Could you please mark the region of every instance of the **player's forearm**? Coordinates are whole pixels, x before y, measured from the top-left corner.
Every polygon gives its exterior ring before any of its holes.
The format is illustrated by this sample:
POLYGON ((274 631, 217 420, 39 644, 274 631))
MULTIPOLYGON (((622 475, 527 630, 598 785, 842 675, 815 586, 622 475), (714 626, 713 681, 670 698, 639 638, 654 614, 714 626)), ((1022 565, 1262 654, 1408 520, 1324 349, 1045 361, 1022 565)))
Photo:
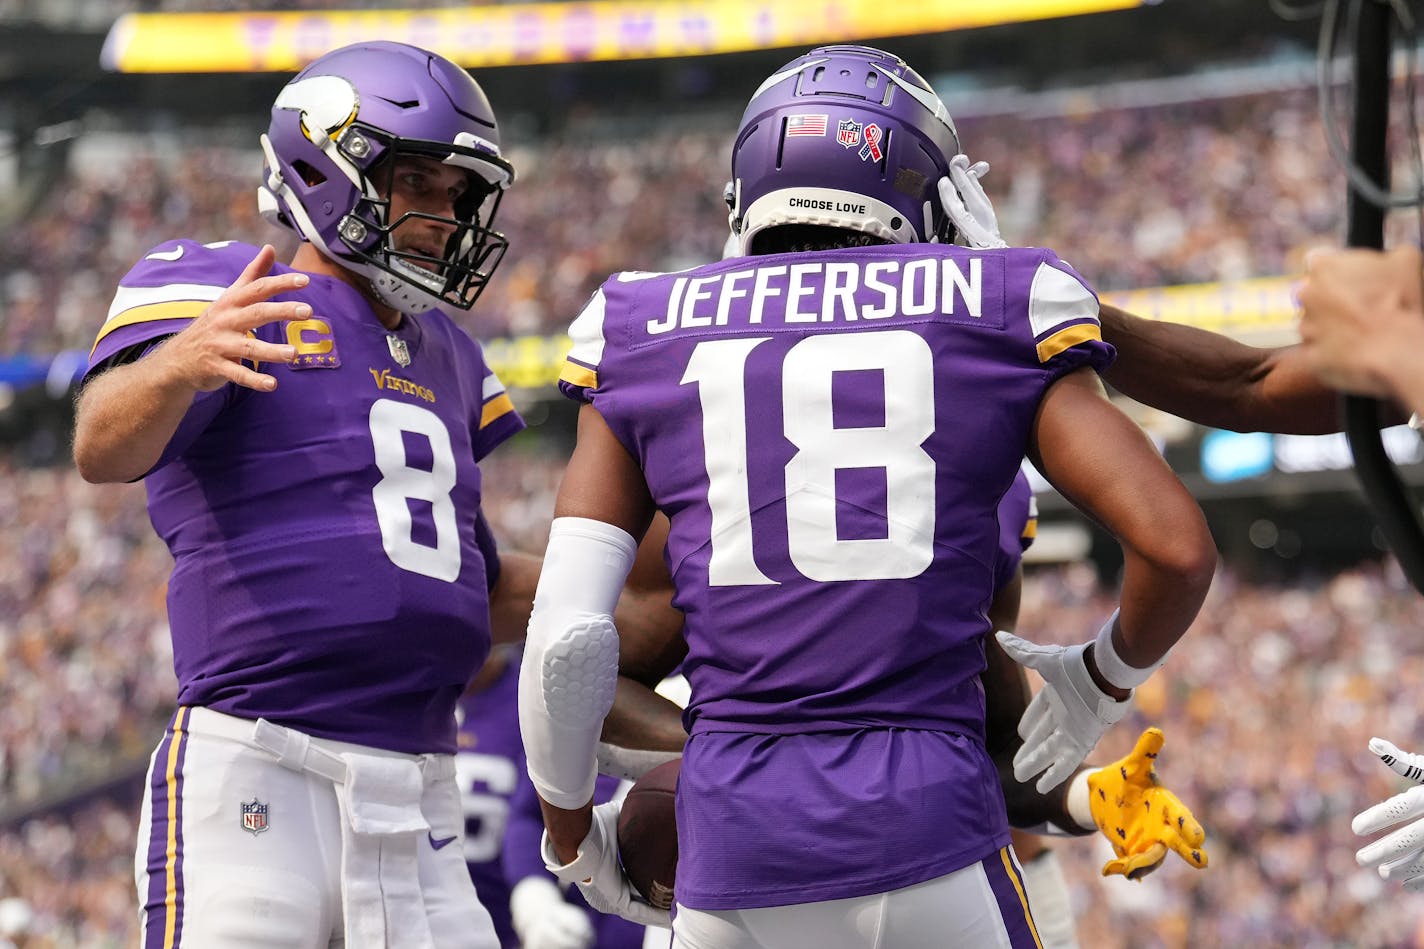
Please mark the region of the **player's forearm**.
POLYGON ((501 550, 499 554, 500 569, 498 581, 490 592, 490 612, 492 640, 495 644, 521 642, 525 637, 542 564, 542 558, 522 552, 501 550))
POLYGON ((579 845, 588 834, 592 820, 592 799, 586 805, 573 809, 564 809, 549 803, 540 797, 540 807, 551 846, 560 863, 568 864, 577 858, 579 845))
POLYGON ((687 647, 682 635, 684 615, 672 606, 672 589, 670 585, 662 588, 636 588, 629 586, 622 591, 613 615, 620 637, 619 674, 644 684, 650 689, 671 673, 686 655, 687 647))
POLYGON ((157 353, 103 373, 86 385, 76 405, 73 451, 74 462, 81 476, 92 483, 125 482, 140 478, 155 465, 193 402, 195 391, 167 369, 157 353))
POLYGON ((993 757, 998 770, 1009 822, 1012 827, 1040 833, 1047 832, 1072 836, 1081 836, 1093 833, 1095 829, 1090 820, 1085 823, 1074 815, 1069 805, 1069 793, 1080 781, 1079 775, 1092 769, 1087 767, 1079 768, 1071 778, 1062 782, 1046 793, 1039 792, 1034 786, 1035 779, 1021 783, 1014 777, 1013 758, 1022 742, 1018 740, 998 751, 993 757))
POLYGON ((675 752, 681 751, 687 737, 682 725, 681 708, 642 683, 620 675, 613 706, 603 723, 601 740, 606 743, 632 749, 675 752))
POLYGON ((1100 314, 1103 338, 1118 350, 1118 359, 1104 374, 1104 379, 1120 392, 1140 402, 1204 425, 1239 431, 1268 431, 1313 434, 1339 430, 1334 394, 1305 368, 1297 347, 1265 348, 1249 346, 1222 335, 1182 324, 1144 319, 1103 303, 1100 314))
POLYGON ((1216 551, 1203 524, 1197 536, 1178 536, 1169 551, 1144 552, 1126 547, 1121 603, 1117 626, 1113 633, 1113 645, 1121 659, 1130 666, 1144 670, 1160 660, 1185 632, 1194 620, 1207 593, 1216 564, 1216 551))

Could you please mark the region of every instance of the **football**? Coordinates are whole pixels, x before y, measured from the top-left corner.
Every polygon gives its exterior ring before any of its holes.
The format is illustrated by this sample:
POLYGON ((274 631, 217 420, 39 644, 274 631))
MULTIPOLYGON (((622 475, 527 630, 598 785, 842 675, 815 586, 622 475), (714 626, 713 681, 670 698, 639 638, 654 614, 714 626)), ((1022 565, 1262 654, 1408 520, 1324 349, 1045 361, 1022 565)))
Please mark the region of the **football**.
POLYGON ((617 832, 620 859, 625 873, 638 894, 655 907, 668 910, 672 906, 678 850, 674 800, 680 767, 680 758, 656 767, 636 782, 626 795, 619 817, 617 832))

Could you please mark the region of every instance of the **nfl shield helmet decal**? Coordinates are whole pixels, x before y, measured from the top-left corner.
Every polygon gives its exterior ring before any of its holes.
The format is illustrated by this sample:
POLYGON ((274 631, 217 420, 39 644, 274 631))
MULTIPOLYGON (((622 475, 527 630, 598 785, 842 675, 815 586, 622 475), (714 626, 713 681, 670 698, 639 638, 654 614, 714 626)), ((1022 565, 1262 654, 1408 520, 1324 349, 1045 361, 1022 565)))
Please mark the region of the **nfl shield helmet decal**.
POLYGON ((839 144, 848 149, 861 144, 862 124, 850 119, 843 119, 838 122, 836 139, 839 144))
POLYGON ((251 802, 240 802, 242 829, 256 835, 269 829, 268 816, 269 805, 254 798, 251 802))

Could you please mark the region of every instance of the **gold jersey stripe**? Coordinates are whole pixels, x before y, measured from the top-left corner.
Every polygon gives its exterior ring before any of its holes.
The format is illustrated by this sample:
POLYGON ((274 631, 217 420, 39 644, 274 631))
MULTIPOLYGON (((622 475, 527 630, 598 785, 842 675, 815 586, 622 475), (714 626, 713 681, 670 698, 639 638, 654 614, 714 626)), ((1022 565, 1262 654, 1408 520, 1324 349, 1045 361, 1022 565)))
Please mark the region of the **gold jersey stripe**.
POLYGON ((1042 943, 1036 928, 1021 880, 1010 854, 1009 847, 1004 847, 999 851, 1006 871, 1015 888, 1035 942, 1036 948, 1043 949, 1042 943))
POLYGON ((1101 340, 1100 327, 1095 323, 1079 323, 1058 331, 1037 344, 1037 353, 1040 362, 1044 362, 1078 344, 1093 340, 1101 340))
POLYGON ((1032 540, 1036 538, 1038 526, 1038 521, 1035 517, 1026 522, 1022 533, 1021 538, 1025 540, 1032 540))
POLYGON ((171 319, 194 319, 212 305, 212 301, 194 300, 180 300, 145 305, 134 307, 117 315, 106 323, 100 331, 91 350, 91 358, 99 343, 112 332, 123 327, 139 323, 171 319))
POLYGON ((598 383, 596 371, 571 361, 566 361, 559 376, 559 380, 579 388, 596 388, 598 383))
POLYGON ((509 396, 502 393, 484 404, 482 412, 480 427, 482 429, 494 421, 514 410, 514 406, 509 396))
POLYGON ((167 845, 165 867, 165 919, 164 948, 171 949, 175 945, 177 902, 177 866, 178 803, 177 774, 179 757, 185 737, 184 726, 189 708, 180 706, 175 717, 165 772, 167 796, 167 845))

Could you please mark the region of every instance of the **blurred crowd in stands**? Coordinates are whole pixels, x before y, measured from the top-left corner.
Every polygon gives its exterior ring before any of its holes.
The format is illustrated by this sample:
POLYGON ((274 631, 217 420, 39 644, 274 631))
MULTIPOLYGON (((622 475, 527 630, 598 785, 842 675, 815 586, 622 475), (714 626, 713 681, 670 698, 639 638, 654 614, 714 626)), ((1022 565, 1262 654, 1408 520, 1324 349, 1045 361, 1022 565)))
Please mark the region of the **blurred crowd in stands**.
MULTIPOLYGON (((1009 240, 1053 247, 1102 291, 1295 273, 1306 248, 1336 241, 1344 223, 1338 173, 1327 151, 1312 91, 1280 91, 1152 107, 1091 110, 1091 90, 1084 92, 1081 114, 965 116, 958 123, 965 149, 994 166, 986 182, 1009 240)), ((597 135, 585 125, 533 142, 505 134, 519 177, 500 208, 497 224, 511 240, 498 276, 463 324, 476 336, 562 332, 601 279, 618 269, 669 270, 719 257, 727 230, 723 192, 736 109, 680 131, 597 135)), ((0 238, 0 306, 7 315, 0 330, 0 356, 89 348, 117 280, 142 254, 164 239, 273 241, 289 252, 291 235, 264 224, 255 212, 253 181, 261 168, 254 127, 246 150, 167 139, 158 144, 136 136, 111 144, 97 156, 76 144, 74 167, 22 223, 0 238)))
MULTIPOLYGON (((1168 736, 1158 771, 1207 827, 1211 869, 1197 874, 1174 860, 1143 883, 1098 879, 1108 846, 1102 840, 1061 842, 1084 946, 1106 949, 1170 947, 1424 947, 1424 898, 1393 892, 1354 865, 1350 816, 1388 793, 1397 781, 1365 749, 1373 733, 1414 749, 1423 738, 1418 697, 1424 694, 1424 603, 1390 566, 1370 565, 1266 588, 1224 569, 1201 617, 1166 669, 1142 690, 1137 712, 1105 741, 1100 760, 1127 752, 1141 727, 1160 724, 1168 736)), ((88 486, 68 469, 27 470, 0 459, 0 846, 0 947, 130 947, 136 940, 131 863, 142 762, 172 708, 174 687, 162 600, 169 558, 147 524, 141 486, 88 486), (44 803, 85 791, 61 813, 44 811, 44 803)), ((1082 111, 961 117, 958 128, 970 154, 994 164, 987 185, 1010 241, 1051 245, 1101 289, 1111 290, 1290 273, 1307 247, 1339 241, 1343 206, 1311 92, 1255 93, 1147 108, 1094 109, 1087 93, 1082 111)), ((498 220, 512 242, 504 267, 465 324, 477 336, 560 332, 601 279, 615 269, 671 270, 718 257, 727 229, 723 189, 735 108, 699 129, 630 137, 570 133, 509 145, 520 176, 498 220)), ((294 245, 256 217, 253 184, 260 165, 253 128, 251 148, 149 146, 135 135, 108 160, 79 161, 24 221, 0 234, 0 356, 88 349, 119 276, 145 251, 165 238, 273 240, 286 255, 294 245)), ((490 518, 505 545, 537 551, 543 547, 562 461, 531 433, 503 449, 484 465, 490 518)), ((1077 641, 1094 632, 1113 606, 1113 594, 1086 565, 1030 569, 1021 628, 1037 640, 1077 641)), ((134 0, 132 9, 222 7, 219 1, 134 0)), ((25 2, 0 0, 0 14, 25 2)))

